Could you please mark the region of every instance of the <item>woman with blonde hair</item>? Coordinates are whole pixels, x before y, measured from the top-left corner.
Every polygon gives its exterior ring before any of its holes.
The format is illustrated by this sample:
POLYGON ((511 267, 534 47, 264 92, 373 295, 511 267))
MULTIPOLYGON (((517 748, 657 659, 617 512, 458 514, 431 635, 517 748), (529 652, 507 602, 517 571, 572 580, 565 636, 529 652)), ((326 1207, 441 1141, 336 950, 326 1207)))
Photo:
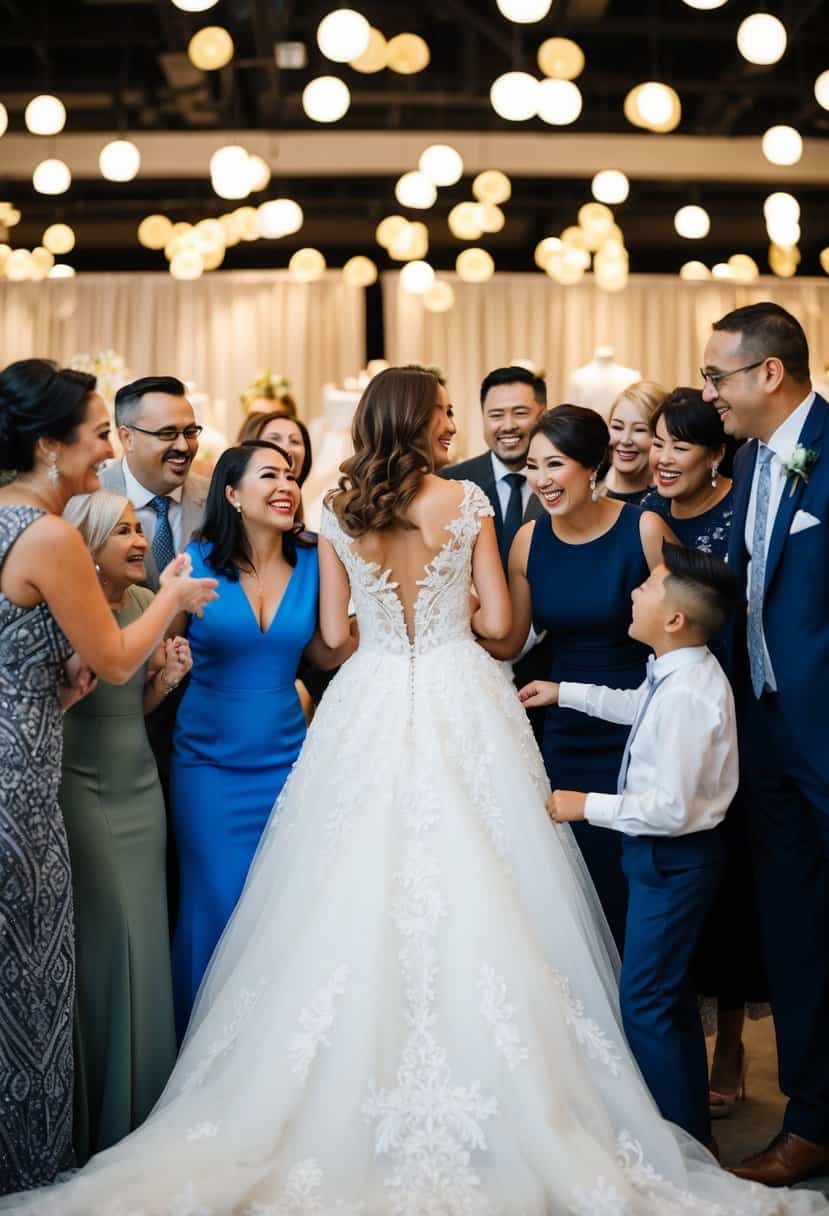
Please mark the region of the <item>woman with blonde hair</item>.
POLYGON ((667 395, 667 390, 655 382, 644 380, 636 382, 623 391, 612 404, 608 418, 611 464, 601 489, 608 497, 636 505, 640 504, 652 485, 652 475, 649 459, 652 437, 650 419, 667 395))
MULTIPOLYGON (((79 1164, 123 1138, 146 1117, 159 1096, 174 1065, 176 1052, 166 894, 166 819, 162 790, 143 718, 173 690, 192 665, 187 640, 177 637, 166 639, 124 685, 99 681, 93 691, 65 715, 62 778, 59 798, 69 841, 75 914, 76 996, 74 1019, 75 1072, 73 1142, 79 1164)), ((78 528, 94 560, 101 588, 120 628, 140 618, 155 597, 142 583, 147 542, 129 499, 105 490, 70 498, 63 516, 78 528)))

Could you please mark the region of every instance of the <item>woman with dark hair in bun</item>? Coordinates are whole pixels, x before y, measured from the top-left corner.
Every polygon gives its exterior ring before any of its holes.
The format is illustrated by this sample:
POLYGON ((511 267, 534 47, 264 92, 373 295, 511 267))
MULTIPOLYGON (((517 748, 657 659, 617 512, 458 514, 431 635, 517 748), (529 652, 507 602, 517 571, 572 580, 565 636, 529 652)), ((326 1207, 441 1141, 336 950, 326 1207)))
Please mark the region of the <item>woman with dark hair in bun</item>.
MULTIPOLYGON (((597 486, 608 466, 610 436, 603 418, 592 410, 565 403, 544 413, 531 435, 527 461, 528 480, 546 512, 537 520, 524 525, 516 535, 508 560, 514 626, 508 639, 487 647, 497 658, 515 658, 525 643, 530 627, 552 636, 553 660, 549 678, 636 688, 644 677, 647 651, 628 636, 631 594, 661 560, 662 539, 675 539, 658 515, 601 495, 597 486)), ((628 727, 606 723, 558 706, 546 710, 541 750, 553 788, 589 788, 615 794, 628 727)), ((621 868, 620 836, 584 822, 572 825, 620 952, 623 944, 627 890, 621 868)))
POLYGON ((214 596, 215 581, 188 579, 180 562, 167 569, 160 593, 139 620, 120 630, 99 584, 91 557, 78 530, 60 516, 70 497, 99 489, 98 466, 112 455, 109 416, 92 377, 37 358, 13 362, 0 375, 0 469, 16 474, 0 493, 0 938, 0 1193, 47 1183, 71 1163, 71 1123, 73 1082, 72 1021, 74 978, 72 895, 67 839, 57 799, 61 771, 62 711, 90 689, 95 672, 111 683, 125 683, 157 646, 175 615, 184 609, 199 610, 214 596))

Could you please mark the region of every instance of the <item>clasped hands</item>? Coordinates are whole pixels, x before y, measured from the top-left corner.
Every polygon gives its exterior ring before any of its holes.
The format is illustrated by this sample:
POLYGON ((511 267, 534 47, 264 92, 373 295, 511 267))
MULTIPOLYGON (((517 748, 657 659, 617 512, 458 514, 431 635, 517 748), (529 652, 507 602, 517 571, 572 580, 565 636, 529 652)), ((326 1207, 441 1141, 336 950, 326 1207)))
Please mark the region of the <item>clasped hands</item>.
MULTIPOLYGON (((554 790, 546 801, 546 810, 551 820, 556 823, 571 822, 584 820, 587 794, 579 791, 565 790, 554 790)), ((535 680, 523 687, 518 694, 519 699, 526 708, 538 708, 557 704, 559 696, 559 683, 549 681, 535 680)))
POLYGON ((193 662, 188 640, 183 637, 173 637, 164 639, 164 663, 160 673, 160 677, 167 690, 172 691, 192 668, 193 662))

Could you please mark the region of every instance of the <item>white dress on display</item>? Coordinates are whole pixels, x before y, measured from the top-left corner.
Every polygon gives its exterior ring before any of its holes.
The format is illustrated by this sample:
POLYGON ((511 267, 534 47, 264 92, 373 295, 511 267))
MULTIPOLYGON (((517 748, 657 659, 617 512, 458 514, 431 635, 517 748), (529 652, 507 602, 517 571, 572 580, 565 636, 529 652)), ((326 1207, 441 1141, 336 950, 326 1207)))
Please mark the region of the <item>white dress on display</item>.
POLYGON ((617 998, 617 963, 609 933, 569 827, 551 825, 544 811, 547 777, 524 711, 501 667, 478 646, 469 627, 471 560, 482 517, 493 513, 484 491, 465 481, 462 504, 442 547, 423 571, 415 601, 404 605, 392 572, 366 562, 327 508, 321 526, 347 570, 360 627, 360 648, 333 680, 311 724, 305 746, 273 812, 238 907, 210 964, 175 1072, 144 1127, 98 1157, 67 1184, 10 1201, 10 1211, 48 1216, 460 1216, 718 1216, 829 1213, 829 1203, 811 1192, 775 1192, 735 1180, 684 1134, 660 1118, 622 1035, 617 998))
POLYGON ((332 385, 326 385, 323 391, 323 417, 310 421, 309 430, 313 453, 312 470, 303 486, 304 524, 313 531, 319 530, 325 496, 338 483, 340 466, 353 452, 351 437, 351 421, 361 395, 360 391, 349 389, 339 389, 332 385))
POLYGON ((566 400, 571 403, 596 410, 607 421, 611 407, 616 397, 632 384, 642 379, 642 373, 638 370, 625 367, 615 362, 615 350, 608 346, 597 347, 593 360, 573 371, 568 382, 566 400))

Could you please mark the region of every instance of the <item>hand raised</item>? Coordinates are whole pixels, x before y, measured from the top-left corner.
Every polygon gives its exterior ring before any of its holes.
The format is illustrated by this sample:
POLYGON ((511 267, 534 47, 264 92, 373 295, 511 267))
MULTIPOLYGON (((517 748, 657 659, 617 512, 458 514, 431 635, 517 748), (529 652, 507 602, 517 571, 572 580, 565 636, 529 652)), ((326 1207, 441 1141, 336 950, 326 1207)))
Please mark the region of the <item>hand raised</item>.
POLYGON ((559 695, 559 684, 549 681, 535 680, 523 687, 518 694, 519 699, 526 708, 534 708, 557 704, 559 695))
POLYGON ((170 588, 175 592, 178 610, 188 612, 200 616, 204 607, 218 597, 217 591, 218 581, 213 578, 203 578, 195 579, 191 577, 192 564, 189 554, 183 553, 174 559, 160 575, 160 586, 165 589, 170 588))

